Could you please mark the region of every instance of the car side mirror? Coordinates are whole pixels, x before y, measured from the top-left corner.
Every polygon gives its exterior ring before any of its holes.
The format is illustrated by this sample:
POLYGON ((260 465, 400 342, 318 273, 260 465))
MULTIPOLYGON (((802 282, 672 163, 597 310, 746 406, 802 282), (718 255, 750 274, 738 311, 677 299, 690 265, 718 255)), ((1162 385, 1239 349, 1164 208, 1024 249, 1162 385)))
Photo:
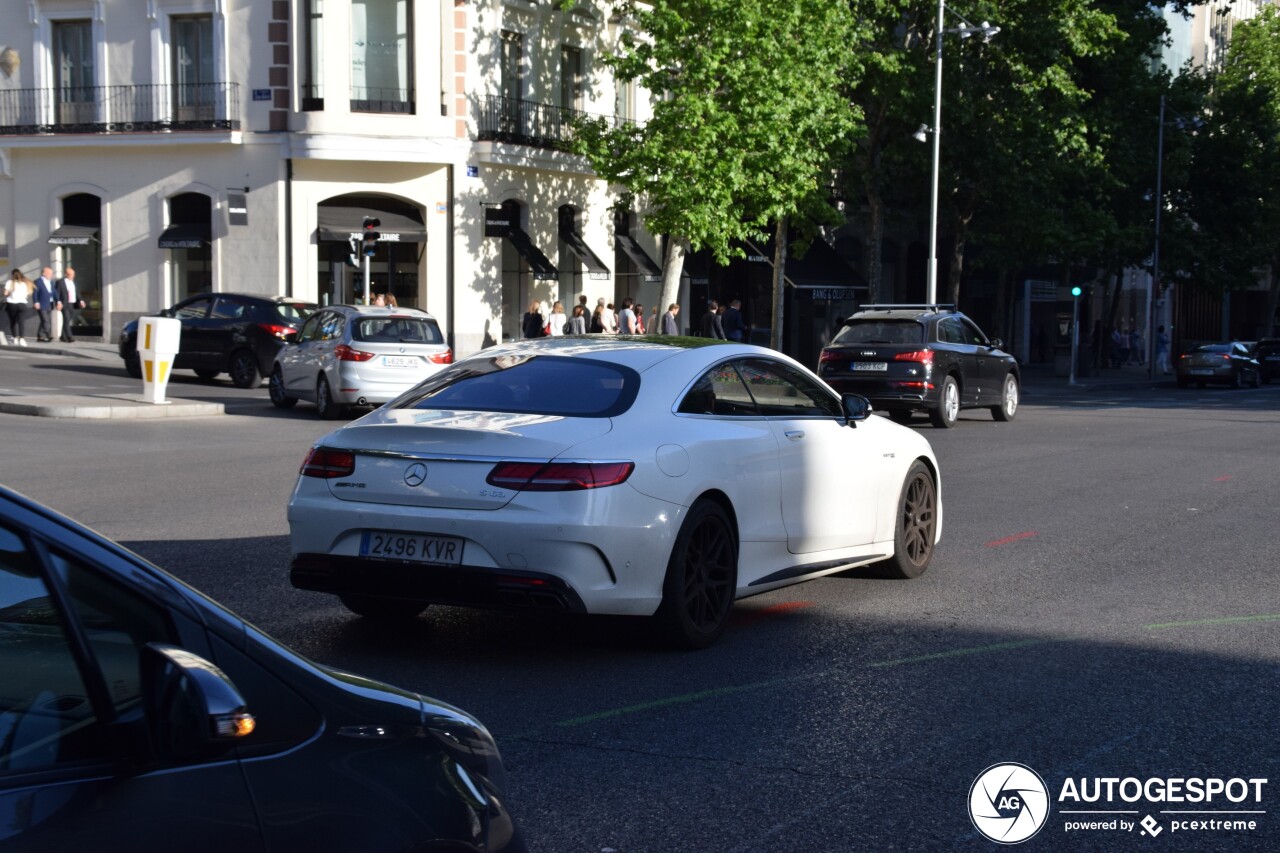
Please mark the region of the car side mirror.
POLYGON ((150 642, 144 649, 143 662, 148 717, 155 754, 163 761, 190 760, 213 757, 224 752, 237 742, 252 733, 256 724, 237 688, 216 665, 195 654, 175 646, 150 642))
POLYGON ((989 342, 989 347, 992 349, 1003 349, 1004 343, 1002 339, 998 338, 992 338, 989 342))
POLYGON ((842 394, 841 399, 842 407, 846 418, 851 426, 856 426, 857 422, 866 420, 870 415, 873 409, 871 402, 864 396, 857 394, 842 394))
POLYGON ((298 340, 298 331, 289 331, 284 334, 282 340, 287 344, 295 344, 298 340))

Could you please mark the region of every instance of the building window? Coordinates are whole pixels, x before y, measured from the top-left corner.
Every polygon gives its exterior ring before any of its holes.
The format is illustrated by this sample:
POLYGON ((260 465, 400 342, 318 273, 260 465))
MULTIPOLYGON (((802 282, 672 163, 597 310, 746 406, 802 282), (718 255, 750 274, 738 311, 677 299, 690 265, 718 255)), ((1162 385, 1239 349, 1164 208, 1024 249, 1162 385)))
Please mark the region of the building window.
POLYGON ((189 296, 213 291, 211 232, 212 203, 209 196, 199 193, 184 193, 169 199, 169 228, 161 235, 160 248, 170 250, 170 268, 174 302, 181 301, 189 296))
POLYGON ((211 16, 174 17, 171 24, 173 99, 173 116, 176 124, 191 123, 206 124, 215 118, 217 95, 213 42, 213 21, 211 16))
POLYGON ((630 80, 625 81, 619 80, 616 84, 615 116, 620 122, 629 123, 634 123, 636 116, 636 83, 630 80))
POLYGON ((353 0, 351 11, 352 57, 352 77, 351 110, 357 112, 414 113, 411 4, 406 0, 353 0))
POLYGON ((323 39, 323 0, 306 0, 304 39, 305 59, 301 97, 301 107, 303 111, 323 110, 324 106, 323 77, 322 73, 323 39))
POLYGON ((583 64, 582 51, 575 47, 566 45, 561 48, 560 73, 561 94, 560 107, 581 111, 583 107, 583 64))
POLYGON ((54 21, 53 29, 54 67, 56 98, 56 125, 83 125, 95 122, 95 71, 91 21, 54 21))
POLYGON ((523 35, 516 32, 503 30, 501 34, 500 51, 500 73, 501 97, 511 100, 520 100, 524 97, 523 62, 523 35))

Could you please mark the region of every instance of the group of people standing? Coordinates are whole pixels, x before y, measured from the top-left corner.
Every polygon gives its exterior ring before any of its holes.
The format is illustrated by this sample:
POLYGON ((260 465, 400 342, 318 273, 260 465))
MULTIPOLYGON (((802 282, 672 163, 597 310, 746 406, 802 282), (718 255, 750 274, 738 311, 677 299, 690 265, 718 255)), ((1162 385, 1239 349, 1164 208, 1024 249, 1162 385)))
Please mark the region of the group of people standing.
MULTIPOLYGON (((53 311, 59 311, 62 318, 61 341, 69 343, 75 340, 72 331, 75 320, 85 303, 75 280, 75 269, 67 267, 62 278, 54 280, 52 267, 44 267, 33 282, 22 271, 15 269, 4 286, 4 308, 8 323, 8 340, 18 346, 27 346, 27 331, 32 314, 39 316, 37 342, 51 342, 53 338, 53 311)), ((0 332, 0 340, 5 336, 0 332)))
POLYGON ((707 312, 702 316, 700 330, 701 336, 705 337, 742 342, 748 338, 749 328, 743 318, 741 311, 741 300, 734 299, 726 306, 722 306, 715 300, 709 301, 707 312))
POLYGON ((589 305, 589 298, 584 294, 580 294, 571 314, 566 314, 562 301, 554 301, 550 311, 544 313, 542 300, 532 300, 522 320, 522 337, 526 339, 551 336, 592 334, 635 335, 655 334, 678 335, 679 331, 676 319, 680 310, 678 303, 672 303, 662 315, 658 316, 656 308, 650 313, 646 322, 644 306, 630 297, 623 299, 620 310, 600 296, 593 310, 589 305))

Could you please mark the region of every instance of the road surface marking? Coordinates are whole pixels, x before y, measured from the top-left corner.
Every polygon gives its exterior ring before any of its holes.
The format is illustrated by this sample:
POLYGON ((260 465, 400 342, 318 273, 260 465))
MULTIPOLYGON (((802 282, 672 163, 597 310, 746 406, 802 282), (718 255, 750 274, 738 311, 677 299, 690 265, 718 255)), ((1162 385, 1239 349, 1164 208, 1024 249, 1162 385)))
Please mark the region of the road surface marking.
POLYGON ((1219 625, 1269 621, 1280 621, 1280 614, 1262 614, 1245 616, 1212 618, 1175 622, 1150 624, 1142 626, 1149 630, 1155 630, 1175 628, 1219 625))
POLYGON ((1025 531, 1000 539, 986 543, 986 548, 997 547, 1024 539, 1038 537, 1038 531, 1025 531))

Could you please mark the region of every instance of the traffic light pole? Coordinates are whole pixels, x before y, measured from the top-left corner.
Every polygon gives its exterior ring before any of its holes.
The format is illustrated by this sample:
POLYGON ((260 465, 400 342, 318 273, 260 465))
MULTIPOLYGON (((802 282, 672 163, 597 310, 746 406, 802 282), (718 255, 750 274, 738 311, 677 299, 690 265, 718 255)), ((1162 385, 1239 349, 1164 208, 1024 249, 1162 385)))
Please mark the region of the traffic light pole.
POLYGON ((1077 384, 1076 379, 1076 374, 1078 359, 1079 329, 1079 298, 1080 288, 1073 288, 1072 348, 1071 351, 1071 364, 1068 384, 1073 386, 1077 384))
POLYGON ((371 304, 370 297, 371 257, 371 255, 366 252, 364 255, 363 274, 364 280, 364 304, 367 305, 371 304))

